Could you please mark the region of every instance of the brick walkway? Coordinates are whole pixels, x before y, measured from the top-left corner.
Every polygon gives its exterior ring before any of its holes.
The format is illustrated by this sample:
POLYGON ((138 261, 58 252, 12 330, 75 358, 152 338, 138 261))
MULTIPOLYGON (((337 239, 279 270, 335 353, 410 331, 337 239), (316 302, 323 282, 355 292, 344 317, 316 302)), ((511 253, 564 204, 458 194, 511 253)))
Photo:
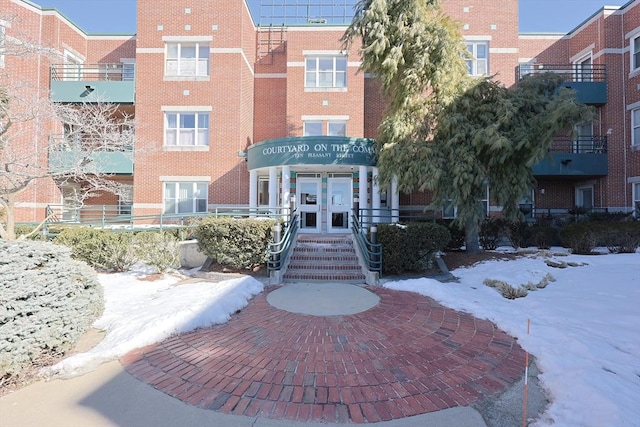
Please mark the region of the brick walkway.
POLYGON ((368 423, 401 418, 474 403, 479 399, 502 391, 523 375, 524 353, 515 340, 489 322, 443 307, 428 297, 376 287, 368 289, 381 297, 380 305, 356 315, 322 317, 294 314, 271 307, 265 299, 270 288, 250 301, 249 305, 227 323, 177 336, 158 344, 129 353, 121 361, 129 373, 159 390, 189 404, 223 413, 302 421, 368 423))

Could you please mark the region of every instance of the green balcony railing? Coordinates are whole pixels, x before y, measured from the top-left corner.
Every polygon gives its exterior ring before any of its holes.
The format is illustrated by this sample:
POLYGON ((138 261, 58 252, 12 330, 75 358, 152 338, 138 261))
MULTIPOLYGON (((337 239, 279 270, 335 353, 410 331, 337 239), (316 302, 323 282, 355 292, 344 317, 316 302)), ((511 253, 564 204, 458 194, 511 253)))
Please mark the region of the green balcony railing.
POLYGON ((50 70, 51 99, 56 102, 67 102, 71 103, 84 102, 104 102, 130 104, 134 103, 135 95, 135 71, 134 64, 114 63, 101 63, 97 64, 63 64, 51 65, 50 70))
POLYGON ((608 172, 608 151, 607 136, 595 136, 591 137, 558 137, 554 139, 549 149, 549 154, 546 158, 534 165, 533 172, 535 176, 578 177, 607 176, 608 172))
POLYGON ((532 75, 550 73, 561 76, 563 81, 562 86, 576 91, 576 96, 579 101, 586 104, 599 105, 604 105, 607 101, 607 71, 606 64, 521 64, 516 67, 516 81, 518 82, 532 75))

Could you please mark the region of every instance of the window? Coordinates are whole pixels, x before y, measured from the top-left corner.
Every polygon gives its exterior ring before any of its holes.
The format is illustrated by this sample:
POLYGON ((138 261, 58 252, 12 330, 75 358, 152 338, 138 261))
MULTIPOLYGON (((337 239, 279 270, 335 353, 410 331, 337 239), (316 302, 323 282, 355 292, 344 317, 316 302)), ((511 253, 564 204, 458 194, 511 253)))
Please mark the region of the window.
POLYGON ((593 198, 594 194, 594 190, 593 186, 586 186, 584 187, 580 187, 576 188, 576 206, 589 210, 593 208, 594 204, 593 198))
POLYGON ((591 122, 587 122, 575 126, 574 149, 574 153, 590 153, 594 152, 594 146, 593 123, 591 122))
POLYGON ((122 81, 134 81, 135 77, 135 63, 127 62, 126 63, 122 63, 122 81))
POLYGON ((305 87, 310 88, 345 88, 347 85, 347 60, 346 56, 318 56, 316 57, 307 57, 305 63, 306 68, 305 73, 305 87))
POLYGON ((631 71, 640 69, 640 33, 631 39, 631 71))
POLYGON ((258 206, 269 206, 269 177, 259 177, 258 182, 258 206))
POLYGON ((209 76, 209 63, 210 51, 208 42, 200 42, 196 43, 166 43, 166 53, 165 76, 184 76, 188 77, 205 76, 209 76))
POLYGON ((305 121, 303 125, 304 128, 303 131, 304 136, 318 136, 323 135, 323 122, 321 121, 305 121))
POLYGON ((342 120, 332 120, 326 121, 326 133, 324 130, 324 121, 320 120, 312 120, 310 121, 304 121, 304 127, 303 132, 304 136, 319 136, 323 135, 334 136, 346 136, 346 121, 342 120))
POLYGON ((200 112, 196 113, 192 112, 179 112, 173 113, 167 112, 165 115, 165 146, 209 146, 209 114, 200 112))
POLYGON ((588 82, 593 81, 593 70, 591 54, 580 59, 574 63, 575 81, 582 82, 580 81, 588 82))
POLYGON ((633 211, 634 215, 636 218, 640 218, 640 182, 636 182, 638 183, 633 183, 633 211))
POLYGON ((327 135, 332 136, 346 136, 346 122, 344 121, 329 121, 327 127, 327 135))
POLYGON ((69 51, 64 51, 64 69, 63 76, 64 80, 69 81, 76 81, 81 80, 82 76, 82 59, 81 59, 69 51))
POLYGON ((457 207, 452 203, 450 202, 443 206, 442 213, 442 218, 445 219, 452 219, 456 218, 457 212, 457 207))
POLYGON ((133 197, 133 185, 125 184, 118 195, 118 215, 131 215, 132 211, 133 197))
POLYGON ((195 213, 207 212, 208 196, 208 184, 200 182, 166 182, 164 185, 164 214, 195 213))
POLYGON ((5 66, 5 57, 4 53, 6 48, 6 28, 2 21, 0 21, 0 68, 4 68, 5 66))
POLYGON ((632 146, 635 148, 640 148, 640 108, 632 110, 632 146))
POLYGON ((467 48, 472 58, 467 60, 468 74, 474 76, 481 76, 488 75, 489 72, 488 57, 489 50, 487 42, 467 42, 467 48))

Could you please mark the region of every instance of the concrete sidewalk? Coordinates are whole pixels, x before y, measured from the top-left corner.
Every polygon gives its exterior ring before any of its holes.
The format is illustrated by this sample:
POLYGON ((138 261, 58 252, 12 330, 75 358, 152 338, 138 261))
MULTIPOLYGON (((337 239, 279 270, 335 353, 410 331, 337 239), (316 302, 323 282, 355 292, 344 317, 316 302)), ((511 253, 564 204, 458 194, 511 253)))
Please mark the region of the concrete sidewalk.
MULTIPOLYGON (((0 398, 0 427, 96 427, 100 426, 139 427, 197 427, 208 426, 243 427, 266 427, 325 426, 328 424, 306 423, 264 418, 229 415, 188 405, 157 390, 127 374, 116 360, 102 365, 91 373, 67 380, 42 381, 0 398)), ((395 427, 399 426, 416 427, 486 427, 479 413, 475 409, 459 407, 433 413, 375 424, 381 427, 395 427)))

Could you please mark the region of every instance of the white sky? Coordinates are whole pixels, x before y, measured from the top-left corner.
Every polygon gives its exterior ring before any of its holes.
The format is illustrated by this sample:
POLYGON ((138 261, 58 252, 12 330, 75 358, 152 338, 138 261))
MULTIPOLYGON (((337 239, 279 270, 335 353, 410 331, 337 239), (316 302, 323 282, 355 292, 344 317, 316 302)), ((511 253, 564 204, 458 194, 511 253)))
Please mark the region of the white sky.
MULTIPOLYGON (((541 372, 540 380, 552 402, 536 426, 637 426, 640 419, 640 253, 611 255, 577 256, 555 252, 546 254, 553 260, 585 264, 563 269, 548 267, 543 256, 530 256, 514 261, 493 261, 452 272, 461 279, 459 283, 441 283, 427 278, 385 283, 387 288, 416 292, 431 297, 445 305, 494 322, 502 329, 518 339, 521 346, 535 357, 541 372), (556 279, 545 288, 529 293, 525 298, 506 300, 495 289, 482 285, 485 278, 503 280, 514 286, 540 281, 548 272, 556 279), (527 335, 527 318, 531 322, 530 331, 527 335)), ((247 305, 248 300, 264 290, 262 283, 250 277, 231 280, 216 284, 197 282, 177 285, 178 276, 169 276, 157 281, 140 281, 145 270, 138 268, 129 273, 99 275, 105 294, 106 306, 103 316, 95 322, 95 327, 107 331, 104 340, 90 351, 73 356, 50 368, 47 373, 68 376, 89 371, 102 362, 115 359, 136 348, 157 342, 173 334, 227 321, 231 314, 247 305)))

